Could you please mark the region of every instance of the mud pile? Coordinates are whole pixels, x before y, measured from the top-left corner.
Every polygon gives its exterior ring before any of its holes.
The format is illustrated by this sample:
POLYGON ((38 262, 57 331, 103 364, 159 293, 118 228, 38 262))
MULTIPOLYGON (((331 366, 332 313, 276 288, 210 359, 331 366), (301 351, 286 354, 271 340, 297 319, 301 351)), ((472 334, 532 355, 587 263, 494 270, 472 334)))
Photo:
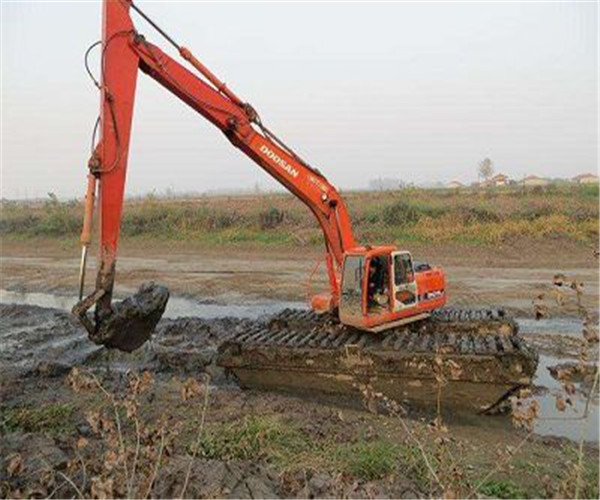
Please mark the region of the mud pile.
MULTIPOLYGON (((89 330, 90 338, 94 343, 125 352, 131 352, 141 347, 145 342, 149 340, 166 307, 169 296, 169 290, 165 287, 151 282, 142 285, 136 293, 122 301, 111 304, 109 312, 96 315, 96 324, 93 329, 84 314, 84 323, 89 330)), ((76 306, 73 312, 79 314, 76 306)))
POLYGON ((133 353, 123 353, 91 342, 85 329, 73 315, 61 310, 28 305, 0 304, 0 377, 16 377, 36 375, 59 376, 69 371, 71 367, 83 365, 105 367, 115 370, 144 369, 190 373, 201 371, 210 371, 216 379, 222 375, 222 370, 216 368, 217 351, 222 342, 247 329, 254 321, 229 318, 209 320, 197 318, 184 318, 160 321, 151 339, 133 353))
POLYGON ((100 355, 102 348, 90 342, 86 331, 72 315, 59 310, 28 305, 0 304, 0 377, 20 376, 37 372, 48 375, 59 375, 69 370, 71 366, 89 363, 100 355))

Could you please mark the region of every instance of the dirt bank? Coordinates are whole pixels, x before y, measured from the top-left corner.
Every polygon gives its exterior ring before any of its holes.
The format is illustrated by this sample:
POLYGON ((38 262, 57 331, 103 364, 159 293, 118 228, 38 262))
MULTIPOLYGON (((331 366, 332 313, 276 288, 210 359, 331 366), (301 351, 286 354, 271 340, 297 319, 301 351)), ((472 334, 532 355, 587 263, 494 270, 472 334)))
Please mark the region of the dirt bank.
MULTIPOLYGON (((252 299, 307 301, 308 296, 327 287, 323 261, 311 280, 311 273, 324 256, 313 248, 253 248, 229 246, 217 250, 190 242, 124 241, 117 268, 117 295, 122 297, 135 291, 141 282, 152 280, 166 284, 173 295, 196 297, 233 305, 252 299)), ((589 248, 563 242, 556 245, 549 242, 543 246, 526 244, 490 249, 458 245, 430 246, 409 245, 414 256, 443 267, 447 273, 449 300, 454 306, 502 306, 520 317, 533 315, 532 300, 542 292, 550 303, 555 299, 551 285, 553 276, 560 272, 584 284, 584 306, 597 312, 599 281, 598 262, 589 248)), ((41 240, 37 242, 3 241, 1 264, 2 268, 2 288, 26 292, 51 292, 73 295, 77 292, 79 252, 75 241, 41 240)), ((572 301, 566 301, 560 315, 575 315, 577 310, 572 301)), ((92 258, 89 267, 88 291, 94 282, 95 262, 92 258)))

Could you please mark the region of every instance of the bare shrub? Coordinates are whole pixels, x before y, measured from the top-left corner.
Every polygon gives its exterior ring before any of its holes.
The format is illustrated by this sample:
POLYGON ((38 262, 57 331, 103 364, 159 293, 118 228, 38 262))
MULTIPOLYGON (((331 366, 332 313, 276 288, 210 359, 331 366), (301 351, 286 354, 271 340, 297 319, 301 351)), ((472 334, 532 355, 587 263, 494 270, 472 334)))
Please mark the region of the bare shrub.
POLYGON ((285 212, 275 207, 270 207, 261 211, 260 211, 258 215, 260 228, 264 230, 273 229, 279 226, 284 222, 285 216, 285 212))

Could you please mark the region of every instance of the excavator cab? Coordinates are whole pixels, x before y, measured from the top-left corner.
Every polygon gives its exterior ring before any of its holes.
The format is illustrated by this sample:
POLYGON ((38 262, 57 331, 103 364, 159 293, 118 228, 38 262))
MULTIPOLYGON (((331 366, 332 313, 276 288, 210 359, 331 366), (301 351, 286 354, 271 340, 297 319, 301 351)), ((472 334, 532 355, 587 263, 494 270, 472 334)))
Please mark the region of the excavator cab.
POLYGON ((441 269, 422 264, 419 271, 415 271, 411 254, 407 251, 399 251, 394 247, 360 247, 347 252, 344 259, 340 291, 339 316, 342 323, 364 330, 378 332, 410 322, 426 318, 432 310, 443 306, 446 300, 445 289, 445 276, 441 269))

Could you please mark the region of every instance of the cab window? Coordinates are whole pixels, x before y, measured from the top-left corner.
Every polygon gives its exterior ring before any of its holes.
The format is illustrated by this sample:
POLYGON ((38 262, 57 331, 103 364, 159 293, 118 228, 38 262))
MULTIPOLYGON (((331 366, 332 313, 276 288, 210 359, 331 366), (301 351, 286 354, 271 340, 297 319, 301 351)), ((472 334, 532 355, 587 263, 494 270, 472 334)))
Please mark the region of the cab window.
POLYGON ((396 254, 394 257, 394 281, 396 286, 397 286, 413 282, 414 280, 414 275, 412 263, 411 258, 409 254, 396 254))
POLYGON ((364 256, 350 255, 345 257, 342 280, 340 308, 341 315, 345 316, 347 321, 349 317, 359 318, 362 317, 362 294, 364 266, 364 256))
POLYGON ((346 296, 358 295, 359 299, 362 295, 363 272, 364 264, 364 256, 354 256, 350 255, 345 258, 342 284, 342 294, 346 296))

